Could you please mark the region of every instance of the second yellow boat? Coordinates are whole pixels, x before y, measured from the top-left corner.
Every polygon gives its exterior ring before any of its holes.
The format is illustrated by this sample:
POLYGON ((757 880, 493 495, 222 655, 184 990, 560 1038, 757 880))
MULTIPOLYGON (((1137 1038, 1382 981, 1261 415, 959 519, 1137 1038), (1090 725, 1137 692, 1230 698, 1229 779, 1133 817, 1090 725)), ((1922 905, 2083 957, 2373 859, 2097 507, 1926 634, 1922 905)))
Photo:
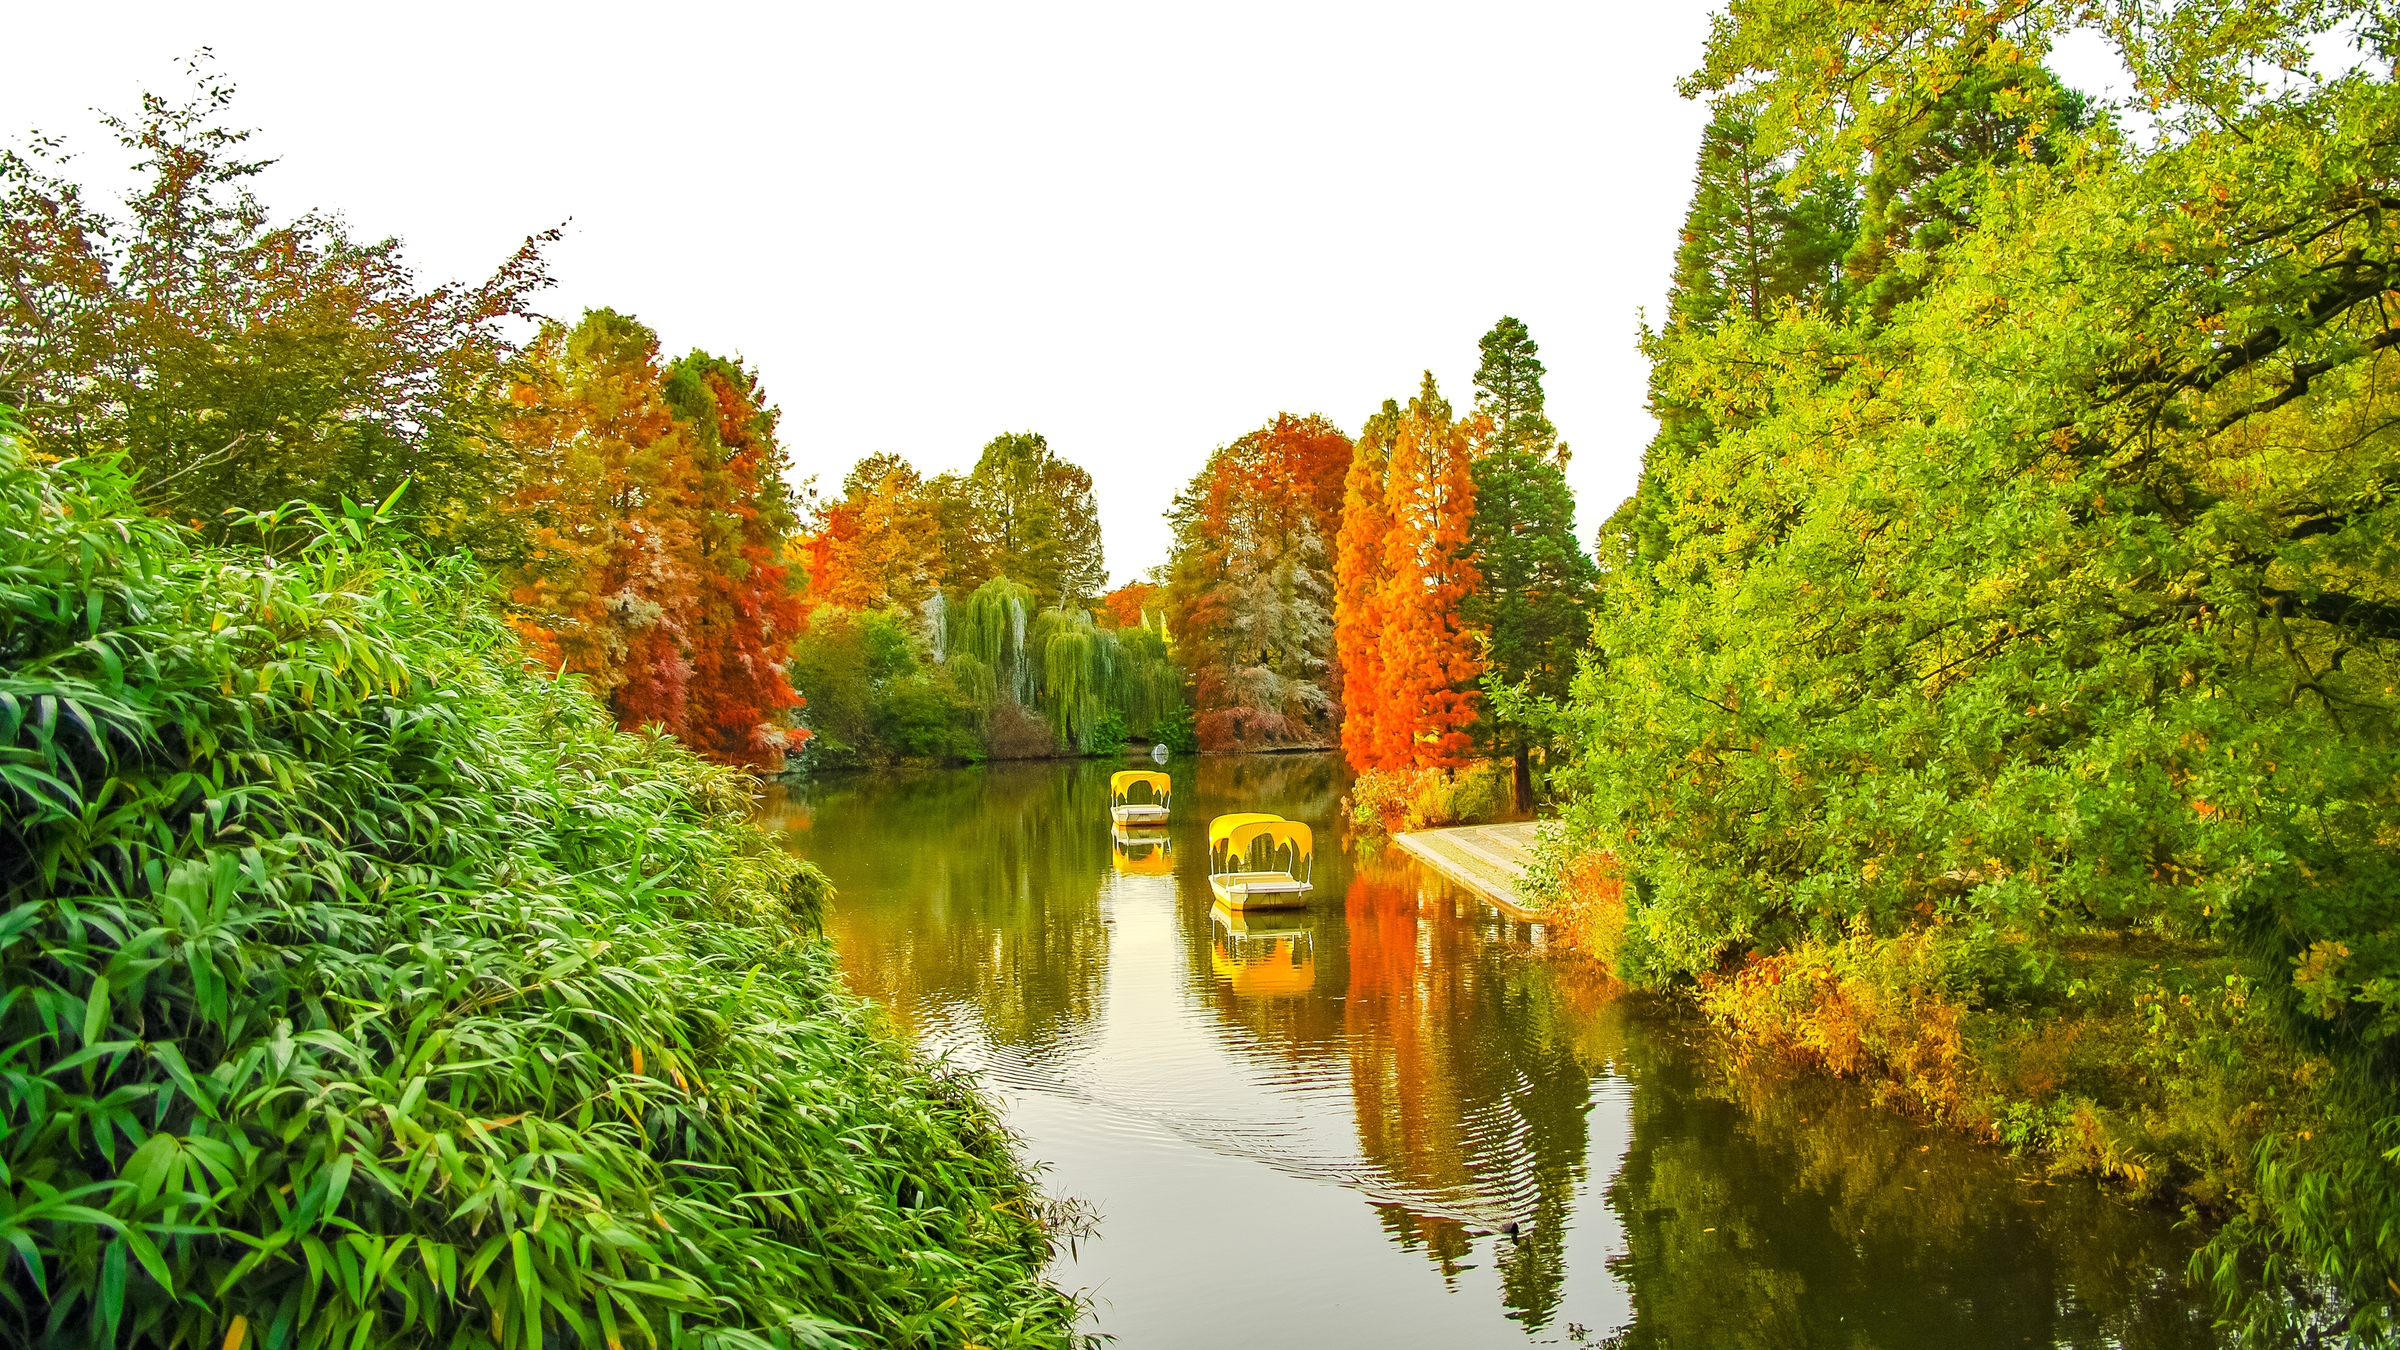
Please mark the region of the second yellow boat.
POLYGON ((1209 829, 1210 885, 1218 902, 1231 909, 1296 907, 1305 904, 1313 879, 1313 836, 1308 826, 1266 813, 1237 813, 1214 818, 1209 829))

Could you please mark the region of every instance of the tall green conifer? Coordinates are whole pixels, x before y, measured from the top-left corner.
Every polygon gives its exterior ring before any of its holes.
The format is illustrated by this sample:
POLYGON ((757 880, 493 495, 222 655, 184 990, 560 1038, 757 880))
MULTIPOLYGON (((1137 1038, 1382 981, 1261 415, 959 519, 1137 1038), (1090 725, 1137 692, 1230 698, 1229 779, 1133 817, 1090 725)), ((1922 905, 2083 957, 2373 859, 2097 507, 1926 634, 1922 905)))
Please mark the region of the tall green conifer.
POLYGON ((1521 448, 1501 447, 1488 452, 1474 463, 1475 505, 1469 540, 1482 582, 1462 604, 1463 618, 1486 636, 1484 687, 1514 689, 1536 700, 1523 716, 1504 716, 1505 700, 1495 699, 1482 729, 1493 749, 1512 758, 1519 805, 1531 805, 1530 751, 1540 737, 1539 710, 1565 699, 1576 670, 1576 653, 1588 638, 1588 607, 1597 573, 1574 535, 1574 498, 1561 467, 1521 448))
POLYGON ((1851 193, 1837 185, 1822 185, 1805 192, 1786 195, 1784 166, 1756 149, 1754 126, 1736 111, 1721 105, 1704 130, 1695 172, 1694 191, 1681 236, 1669 300, 1669 326, 1712 330, 1734 314, 1765 323, 1780 303, 1794 301, 1838 311, 1843 303, 1841 262, 1857 230, 1857 211, 1851 193))
POLYGON ((1477 392, 1475 408, 1493 422, 1492 444, 1550 460, 1563 469, 1570 449, 1559 441, 1556 429, 1546 416, 1543 383, 1545 368, 1538 358, 1538 346, 1521 320, 1504 315, 1480 341, 1481 360, 1474 379, 1477 392))

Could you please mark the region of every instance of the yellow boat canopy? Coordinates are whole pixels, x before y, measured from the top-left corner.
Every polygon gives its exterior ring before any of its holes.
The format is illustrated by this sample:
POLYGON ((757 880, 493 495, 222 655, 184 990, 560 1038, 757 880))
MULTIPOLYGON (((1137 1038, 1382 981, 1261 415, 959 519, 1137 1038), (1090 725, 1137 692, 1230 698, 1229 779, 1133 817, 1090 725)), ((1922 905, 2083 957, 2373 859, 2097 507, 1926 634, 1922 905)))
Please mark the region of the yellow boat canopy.
POLYGON ((1209 843, 1212 867, 1216 864, 1231 834, 1242 827, 1253 824, 1281 822, 1282 818, 1271 813, 1236 813, 1216 817, 1211 821, 1209 829, 1209 843))
POLYGON ((1228 833, 1225 840, 1225 855, 1228 860, 1244 859, 1253 844, 1260 840, 1267 840, 1278 852, 1285 847, 1291 848, 1294 856, 1293 871, 1297 873, 1302 862, 1313 855, 1313 835, 1304 823, 1276 820, 1256 821, 1238 826, 1228 833))
POLYGON ((1110 780, 1110 791, 1112 802, 1123 800, 1134 786, 1149 786, 1154 799, 1162 805, 1167 802, 1171 793, 1171 781, 1168 775, 1162 772, 1143 770, 1128 770, 1115 773, 1110 780))

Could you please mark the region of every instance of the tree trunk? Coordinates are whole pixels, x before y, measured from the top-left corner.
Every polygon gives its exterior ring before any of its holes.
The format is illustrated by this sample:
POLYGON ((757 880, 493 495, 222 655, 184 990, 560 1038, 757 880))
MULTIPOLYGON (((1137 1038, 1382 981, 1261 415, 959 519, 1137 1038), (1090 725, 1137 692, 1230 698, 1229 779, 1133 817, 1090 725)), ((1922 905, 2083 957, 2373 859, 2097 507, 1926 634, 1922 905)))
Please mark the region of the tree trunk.
POLYGON ((1521 741, 1516 746, 1514 752, 1513 790, 1516 809, 1520 812, 1531 814, 1533 808, 1533 786, 1530 772, 1529 747, 1521 741))

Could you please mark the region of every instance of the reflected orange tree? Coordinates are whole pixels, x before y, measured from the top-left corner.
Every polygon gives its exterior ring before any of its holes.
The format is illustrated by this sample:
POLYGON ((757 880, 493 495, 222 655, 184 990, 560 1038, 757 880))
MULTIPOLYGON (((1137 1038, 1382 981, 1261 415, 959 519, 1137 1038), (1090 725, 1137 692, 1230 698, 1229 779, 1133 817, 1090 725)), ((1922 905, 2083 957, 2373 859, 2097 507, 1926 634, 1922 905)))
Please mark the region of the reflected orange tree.
POLYGON ((1557 1309, 1565 1276, 1564 1235, 1576 1191, 1585 1174, 1591 1064, 1578 1037, 1579 1010, 1568 1006, 1548 966, 1478 927, 1496 925, 1488 910, 1427 881, 1411 862, 1363 860, 1344 897, 1349 975, 1344 1015, 1359 1138, 1365 1155, 1405 1189, 1434 1201, 1425 1208, 1380 1206, 1385 1225, 1404 1246, 1422 1245, 1447 1277, 1460 1268, 1476 1228, 1518 1224, 1517 1235, 1496 1247, 1505 1307, 1532 1330, 1545 1326, 1557 1309))

